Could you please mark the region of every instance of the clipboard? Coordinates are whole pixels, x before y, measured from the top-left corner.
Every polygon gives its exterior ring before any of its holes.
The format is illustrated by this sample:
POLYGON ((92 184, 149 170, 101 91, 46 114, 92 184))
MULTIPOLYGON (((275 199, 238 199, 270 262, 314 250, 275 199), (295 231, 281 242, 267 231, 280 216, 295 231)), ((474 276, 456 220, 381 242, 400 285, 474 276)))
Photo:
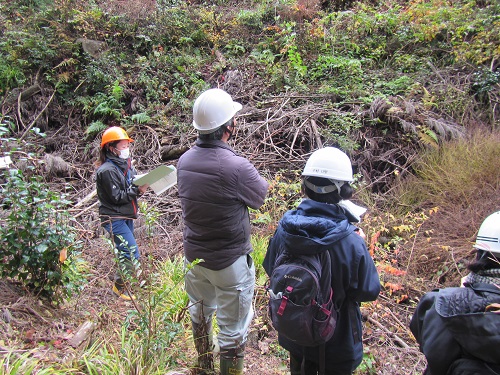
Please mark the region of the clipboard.
POLYGON ((176 168, 172 166, 161 165, 153 170, 146 174, 136 175, 133 181, 134 185, 140 186, 148 184, 155 193, 157 195, 159 195, 177 183, 177 177, 176 168))
POLYGON ((0 157, 0 169, 5 169, 9 168, 9 167, 12 162, 11 157, 7 155, 8 156, 0 157))

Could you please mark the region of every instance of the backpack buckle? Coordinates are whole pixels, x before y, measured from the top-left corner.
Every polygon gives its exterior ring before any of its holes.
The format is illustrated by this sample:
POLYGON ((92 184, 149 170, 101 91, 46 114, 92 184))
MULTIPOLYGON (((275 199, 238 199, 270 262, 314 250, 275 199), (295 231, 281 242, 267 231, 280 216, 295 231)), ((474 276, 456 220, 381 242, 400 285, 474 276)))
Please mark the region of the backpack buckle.
POLYGON ((285 309, 289 299, 288 296, 293 290, 293 287, 288 285, 284 292, 282 297, 282 301, 278 309, 277 314, 281 316, 283 315, 285 309))

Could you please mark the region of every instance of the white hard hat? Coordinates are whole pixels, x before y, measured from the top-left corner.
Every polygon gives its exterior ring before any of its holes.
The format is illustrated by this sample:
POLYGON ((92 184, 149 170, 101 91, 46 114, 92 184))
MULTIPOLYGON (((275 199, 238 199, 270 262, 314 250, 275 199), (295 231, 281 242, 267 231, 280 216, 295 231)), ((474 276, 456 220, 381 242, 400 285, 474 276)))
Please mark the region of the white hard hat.
POLYGON ((497 211, 486 218, 481 225, 479 229, 474 247, 478 249, 484 250, 490 252, 496 253, 500 253, 500 211, 497 211))
POLYGON ((229 94, 223 90, 219 89, 209 89, 201 94, 196 100, 193 107, 193 126, 202 134, 212 133, 213 132, 232 118, 242 107, 241 103, 234 102, 229 94))
POLYGON ((340 182, 353 182, 352 166, 349 158, 345 153, 338 149, 333 147, 326 147, 315 151, 312 155, 311 155, 306 163, 302 176, 318 177, 332 180, 340 182))

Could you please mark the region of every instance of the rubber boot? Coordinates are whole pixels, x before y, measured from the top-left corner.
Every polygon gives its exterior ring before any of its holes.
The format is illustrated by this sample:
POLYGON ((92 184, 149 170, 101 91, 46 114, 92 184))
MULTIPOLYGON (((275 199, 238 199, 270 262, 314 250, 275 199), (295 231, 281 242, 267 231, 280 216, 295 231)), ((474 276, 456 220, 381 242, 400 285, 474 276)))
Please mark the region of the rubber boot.
POLYGON ((199 324, 192 322, 192 326, 194 343, 198 356, 197 362, 197 366, 199 370, 196 374, 204 374, 208 375, 210 374, 214 374, 213 345, 212 334, 212 326, 211 322, 205 322, 199 324))
POLYGON ((244 353, 244 347, 233 349, 221 348, 220 351, 220 375, 243 375, 244 353))

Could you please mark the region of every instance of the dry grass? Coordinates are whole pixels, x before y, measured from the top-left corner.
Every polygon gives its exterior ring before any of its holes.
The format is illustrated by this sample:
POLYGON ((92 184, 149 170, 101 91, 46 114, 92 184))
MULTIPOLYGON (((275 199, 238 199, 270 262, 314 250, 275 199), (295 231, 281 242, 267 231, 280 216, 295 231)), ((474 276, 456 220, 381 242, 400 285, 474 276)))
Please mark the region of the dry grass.
POLYGON ((478 228, 484 219, 490 214, 500 209, 500 146, 500 133, 476 130, 469 137, 448 143, 439 149, 427 151, 415 166, 416 174, 402 183, 395 192, 393 200, 399 207, 412 212, 428 212, 429 208, 438 207, 438 211, 430 215, 420 230, 420 235, 416 237, 408 254, 413 258, 409 262, 409 272, 415 275, 426 275, 434 284, 458 285, 459 278, 467 273, 465 266, 473 257, 473 245, 478 228))

